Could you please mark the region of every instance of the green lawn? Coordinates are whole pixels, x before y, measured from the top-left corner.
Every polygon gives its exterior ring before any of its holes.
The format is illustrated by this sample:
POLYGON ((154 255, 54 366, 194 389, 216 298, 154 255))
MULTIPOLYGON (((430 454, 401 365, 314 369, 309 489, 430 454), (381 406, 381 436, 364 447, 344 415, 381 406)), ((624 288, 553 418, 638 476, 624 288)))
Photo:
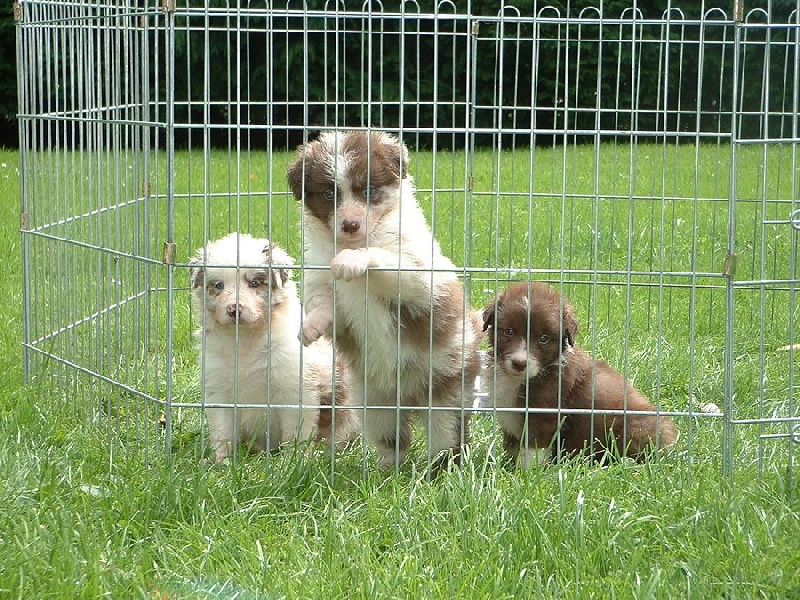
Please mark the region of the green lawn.
MULTIPOLYGON (((679 449, 646 465, 623 463, 606 468, 569 464, 519 472, 498 461, 497 433, 489 414, 475 419, 474 445, 465 468, 426 482, 418 439, 410 461, 396 473, 380 473, 360 446, 337 457, 255 456, 225 467, 202 469, 199 460, 200 421, 197 409, 176 410, 172 457, 164 455, 157 408, 133 393, 85 378, 55 390, 47 382, 69 371, 42 360, 33 382, 23 386, 18 154, 0 150, 0 250, 12 272, 2 298, 0 344, 0 597, 280 598, 285 597, 434 598, 609 597, 783 598, 800 596, 800 501, 790 471, 791 443, 759 441, 758 434, 773 429, 736 426, 733 480, 723 474, 723 419, 689 416, 702 401, 723 404, 724 280, 720 275, 728 241, 728 156, 725 149, 602 146, 597 156, 592 148, 535 152, 481 153, 476 159, 473 189, 466 193, 464 155, 415 153, 411 167, 442 247, 460 264, 476 267, 467 274, 473 305, 480 306, 507 280, 532 275, 563 284, 581 317, 580 343, 623 369, 663 408, 678 412, 679 449)), ((214 153, 207 167, 199 154, 181 152, 176 163, 175 237, 180 265, 207 234, 215 236, 236 227, 271 236, 298 256, 301 241, 293 202, 283 192, 287 154, 252 156, 253 164, 232 175, 227 153, 214 153), (228 189, 250 189, 280 192, 231 198, 228 189), (215 196, 204 201, 205 175, 215 196)), ((55 347, 135 388, 161 398, 168 369, 177 401, 198 402, 184 269, 177 267, 173 340, 167 342, 164 294, 154 299, 151 341, 130 341, 136 308, 75 334, 74 346, 55 347), (167 365, 163 348, 172 342, 174 359, 167 365)), ((796 331, 785 285, 744 285, 736 297, 734 410, 737 417, 789 416, 796 408, 786 387, 797 368, 779 347, 796 331)), ((787 277, 792 233, 760 234, 761 223, 782 216, 792 179, 770 176, 786 170, 787 154, 779 151, 763 162, 756 150, 744 149, 737 185, 738 281, 787 277)), ((31 275, 45 299, 37 302, 35 332, 48 333, 52 306, 69 299, 66 321, 79 319, 86 305, 111 303, 139 270, 136 261, 41 240, 40 251, 51 259, 31 275), (122 290, 109 292, 102 274, 108 271, 122 290)), ((127 208, 52 228, 47 232, 159 260, 166 231, 165 208, 159 201, 147 239, 117 219, 127 208)), ((52 215, 66 216, 81 203, 101 202, 105 191, 136 183, 102 168, 106 181, 75 184, 76 194, 54 192, 52 215)), ((163 163, 155 160, 154 192, 164 192, 163 163)), ((153 285, 163 285, 163 266, 156 265, 153 285)))

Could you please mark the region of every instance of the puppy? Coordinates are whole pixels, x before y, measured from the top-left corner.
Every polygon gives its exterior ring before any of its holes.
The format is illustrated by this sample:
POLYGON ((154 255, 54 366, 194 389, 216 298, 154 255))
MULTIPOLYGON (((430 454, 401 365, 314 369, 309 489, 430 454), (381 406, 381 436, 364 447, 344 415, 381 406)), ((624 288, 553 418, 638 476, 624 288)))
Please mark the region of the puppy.
MULTIPOLYGON (((199 340, 204 393, 211 446, 219 463, 231 454, 233 445, 243 441, 258 451, 275 450, 283 443, 308 441, 315 436, 331 438, 331 415, 326 415, 324 431, 317 431, 321 405, 329 407, 333 401, 332 349, 329 343, 321 341, 303 349, 297 338, 302 319, 302 309, 288 269, 294 262, 281 248, 265 239, 257 239, 245 234, 232 233, 199 249, 191 262, 190 274, 194 309, 200 326, 196 333, 199 340), (282 407, 267 409, 270 404, 282 407)), ((357 411, 335 409, 334 433, 336 442, 347 440, 357 426, 357 411)), ((340 373, 336 373, 335 405, 347 405, 347 395, 340 373)))
POLYGON ((300 148, 288 170, 288 181, 296 199, 302 202, 306 243, 305 264, 312 267, 304 276, 304 298, 307 314, 302 331, 303 342, 308 345, 324 335, 333 335, 338 348, 346 357, 353 376, 350 381, 351 397, 366 404, 365 435, 377 449, 380 466, 389 467, 404 461, 410 443, 410 418, 415 409, 429 409, 421 421, 428 429, 428 453, 435 474, 451 455, 456 463, 468 438, 468 413, 464 411, 463 392, 470 393, 479 368, 480 316, 469 311, 453 263, 442 254, 416 201, 413 181, 408 172, 408 150, 395 136, 381 132, 326 132, 300 148))
POLYGON ((598 461, 609 455, 626 456, 641 459, 649 448, 669 446, 676 441, 677 429, 667 417, 655 414, 654 406, 620 374, 602 360, 594 360, 574 342, 578 325, 572 307, 554 290, 544 283, 524 282, 512 285, 487 305, 483 313, 484 330, 488 330, 492 347, 490 368, 496 367, 496 382, 491 374, 487 378, 495 407, 502 409, 553 409, 547 412, 503 411, 496 413, 503 433, 505 451, 523 467, 535 462, 546 462, 559 457, 556 453, 568 454, 587 451, 598 461), (597 413, 557 413, 559 409, 591 409, 597 413), (602 412, 612 410, 626 413, 606 414, 602 412))

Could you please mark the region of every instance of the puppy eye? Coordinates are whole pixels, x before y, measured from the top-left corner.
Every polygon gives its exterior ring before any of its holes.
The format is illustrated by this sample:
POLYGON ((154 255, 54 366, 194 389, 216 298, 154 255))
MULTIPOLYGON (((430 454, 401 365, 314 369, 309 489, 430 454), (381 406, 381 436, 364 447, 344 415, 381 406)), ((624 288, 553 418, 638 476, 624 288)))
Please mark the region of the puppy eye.
POLYGON ((249 287, 252 288, 257 288, 262 285, 263 285, 263 281, 259 279, 254 279, 250 281, 249 282, 249 287))
POLYGON ((324 193, 325 198, 329 200, 333 200, 335 196, 335 192, 332 190, 326 190, 324 193))
POLYGON ((213 283, 213 287, 218 290, 223 290, 224 288, 224 283, 220 281, 213 283))
POLYGON ((513 336, 514 332, 515 331, 511 328, 506 328, 502 330, 502 333, 506 336, 510 337, 513 336))
POLYGON ((541 344, 547 344, 549 341, 549 336, 545 335, 541 335, 543 336, 540 336, 539 341, 541 344))
POLYGON ((368 199, 373 195, 374 191, 374 187, 370 186, 367 186, 364 190, 364 194, 367 199, 368 199))

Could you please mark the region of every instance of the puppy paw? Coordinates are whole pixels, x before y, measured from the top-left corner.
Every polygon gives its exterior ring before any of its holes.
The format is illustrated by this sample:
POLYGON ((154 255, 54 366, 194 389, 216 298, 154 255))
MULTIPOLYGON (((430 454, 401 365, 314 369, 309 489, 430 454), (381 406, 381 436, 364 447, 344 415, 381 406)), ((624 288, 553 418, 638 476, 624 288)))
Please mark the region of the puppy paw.
POLYGON ((304 320, 300 338, 304 345, 308 346, 323 336, 330 336, 332 332, 332 316, 325 311, 315 311, 308 316, 304 320))
POLYGON ((231 446, 229 442, 224 442, 218 446, 215 453, 214 464, 220 464, 228 460, 230 455, 231 446))
POLYGON ((378 458, 378 466, 380 470, 385 471, 392 469, 394 469, 397 463, 397 459, 395 453, 390 453, 379 453, 378 458))
POLYGON ((369 266, 369 258, 366 252, 363 250, 346 249, 339 252, 333 259, 331 263, 331 271, 334 278, 339 280, 348 281, 364 276, 369 266))

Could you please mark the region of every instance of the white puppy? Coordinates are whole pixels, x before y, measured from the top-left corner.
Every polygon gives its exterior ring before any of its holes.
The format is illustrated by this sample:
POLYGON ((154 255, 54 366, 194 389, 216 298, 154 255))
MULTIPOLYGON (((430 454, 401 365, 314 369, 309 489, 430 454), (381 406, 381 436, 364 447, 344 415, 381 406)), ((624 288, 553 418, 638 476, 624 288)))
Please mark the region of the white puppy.
POLYGON ((307 314, 302 333, 304 343, 311 344, 321 336, 334 334, 337 346, 348 360, 353 376, 349 387, 353 401, 374 408, 366 412, 365 435, 377 448, 381 466, 391 466, 404 460, 409 445, 411 412, 402 408, 429 409, 422 423, 429 427, 429 459, 437 459, 434 472, 443 465, 448 450, 457 462, 468 437, 468 415, 464 407, 464 393, 471 394, 479 366, 477 350, 481 328, 480 318, 469 310, 454 265, 441 252, 416 201, 413 182, 407 171, 408 151, 395 136, 380 132, 326 132, 298 149, 296 159, 288 168, 288 180, 296 198, 302 202, 306 237, 304 299, 307 314))
MULTIPOLYGON (((191 281, 194 310, 200 326, 196 333, 199 339, 204 395, 211 444, 217 463, 228 457, 237 443, 243 440, 256 451, 274 450, 284 443, 310 440, 317 431, 321 405, 331 405, 335 391, 335 405, 346 404, 347 395, 340 373, 333 384, 331 345, 323 340, 303 349, 297 338, 302 319, 302 309, 288 269, 294 262, 281 248, 265 239, 257 239, 245 234, 232 233, 199 249, 191 262, 191 281)), ((351 435, 355 426, 356 410, 335 410, 335 439, 342 442, 351 435)), ((319 435, 330 437, 330 431, 321 431, 319 435)), ((330 427, 330 414, 323 419, 330 427)))

